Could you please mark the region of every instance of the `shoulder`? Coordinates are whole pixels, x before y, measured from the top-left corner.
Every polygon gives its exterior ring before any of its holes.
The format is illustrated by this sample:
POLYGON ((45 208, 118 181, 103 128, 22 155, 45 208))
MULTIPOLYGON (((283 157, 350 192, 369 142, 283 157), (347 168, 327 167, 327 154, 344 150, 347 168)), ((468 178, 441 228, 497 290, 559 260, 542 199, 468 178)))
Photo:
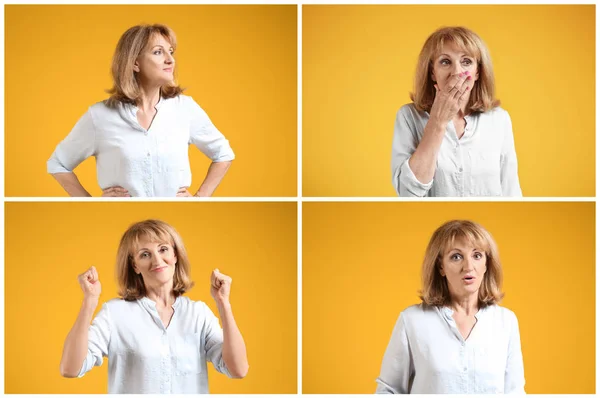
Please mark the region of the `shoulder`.
POLYGON ((405 323, 410 323, 424 319, 429 317, 436 312, 436 307, 427 306, 421 303, 422 304, 416 304, 411 306, 407 308, 401 312, 400 316, 405 323))
POLYGON ((485 312, 493 317, 497 321, 506 324, 511 324, 517 322, 517 318, 515 313, 511 310, 505 307, 497 305, 492 305, 485 308, 485 312))
POLYGON ((510 116, 508 112, 503 108, 499 106, 498 106, 494 108, 481 114, 483 117, 491 119, 495 121, 501 120, 502 121, 510 121, 510 116))
POLYGON ((121 298, 114 298, 102 304, 104 308, 105 307, 111 312, 119 313, 130 309, 133 307, 137 307, 138 305, 137 301, 127 301, 121 298))
POLYGON ((408 119, 409 118, 421 118, 427 115, 427 113, 422 111, 419 111, 416 107, 414 103, 409 103, 404 105, 398 110, 397 115, 398 116, 402 116, 408 119))
POLYGON ((208 314, 212 314, 212 312, 208 306, 205 302, 199 300, 195 301, 186 296, 181 296, 177 299, 181 302, 178 303, 183 307, 183 311, 190 312, 198 316, 207 316, 208 314))

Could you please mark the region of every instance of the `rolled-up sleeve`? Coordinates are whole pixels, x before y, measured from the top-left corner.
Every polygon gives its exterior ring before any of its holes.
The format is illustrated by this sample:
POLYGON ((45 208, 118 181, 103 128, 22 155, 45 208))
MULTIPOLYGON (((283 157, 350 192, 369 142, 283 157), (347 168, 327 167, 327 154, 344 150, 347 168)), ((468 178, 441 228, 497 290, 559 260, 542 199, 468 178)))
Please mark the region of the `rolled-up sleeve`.
POLYGON ((103 362, 103 357, 108 357, 108 349, 110 341, 110 323, 108 306, 105 303, 94 319, 88 333, 88 352, 78 376, 78 377, 82 377, 95 366, 101 366, 103 362))
POLYGON ((69 134, 64 140, 59 143, 47 163, 47 171, 51 174, 65 172, 72 172, 82 161, 95 154, 95 128, 91 112, 89 109, 78 121, 69 134))
POLYGON ((396 117, 392 147, 392 178, 394 187, 398 195, 404 197, 425 197, 433 184, 433 180, 425 184, 419 181, 414 174, 409 165, 409 159, 415 151, 418 145, 418 135, 414 128, 412 128, 408 122, 406 113, 409 111, 407 106, 403 106, 397 113, 396 117))
POLYGON ((225 137, 214 125, 204 110, 190 97, 186 97, 187 108, 191 115, 190 130, 190 139, 189 143, 194 145, 203 153, 214 162, 221 162, 234 160, 235 156, 229 142, 225 137))
POLYGON ((389 343, 385 352, 381 368, 380 376, 376 379, 377 385, 376 393, 381 394, 389 393, 392 394, 405 394, 410 393, 410 387, 414 373, 414 367, 403 317, 401 313, 398 319, 395 326, 389 343))
POLYGON ((213 314, 209 307, 204 304, 205 315, 204 334, 204 347, 207 360, 211 362, 217 371, 231 378, 232 377, 228 370, 226 365, 222 356, 223 341, 223 332, 220 326, 218 318, 213 314))
POLYGON ((511 312, 510 329, 510 336, 508 350, 508 355, 505 376, 505 381, 504 394, 525 394, 525 388, 524 367, 522 354, 518 321, 515 314, 511 312))
POLYGON ((504 136, 503 147, 501 155, 501 183, 503 196, 514 197, 522 197, 522 193, 519 181, 518 172, 518 166, 511 119, 509 113, 504 111, 505 120, 503 125, 504 129, 504 136))

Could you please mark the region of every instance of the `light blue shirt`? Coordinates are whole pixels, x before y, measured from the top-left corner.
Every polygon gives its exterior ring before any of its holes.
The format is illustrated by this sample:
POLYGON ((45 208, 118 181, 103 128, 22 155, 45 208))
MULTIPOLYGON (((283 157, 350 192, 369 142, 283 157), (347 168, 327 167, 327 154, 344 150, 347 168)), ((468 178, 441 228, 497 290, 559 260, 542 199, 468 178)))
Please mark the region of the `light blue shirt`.
POLYGON ((463 136, 459 139, 452 120, 448 124, 438 155, 434 177, 430 182, 420 182, 409 167, 409 160, 417 148, 423 137, 425 127, 429 119, 429 113, 418 111, 413 104, 406 104, 397 112, 392 148, 392 179, 395 190, 399 196, 416 197, 472 197, 495 196, 522 197, 519 180, 516 153, 510 116, 504 109, 497 107, 490 111, 465 116, 466 126, 463 136))
POLYGON ((156 114, 148 130, 144 129, 137 120, 137 106, 121 103, 115 108, 108 108, 103 101, 92 105, 76 124, 68 136, 59 143, 47 164, 47 172, 52 173, 71 172, 83 161, 91 156, 96 158, 97 177, 100 188, 104 189, 115 186, 120 186, 128 190, 131 196, 154 197, 175 197, 179 187, 190 187, 192 178, 188 154, 188 145, 193 144, 214 162, 230 161, 234 159, 234 154, 227 139, 223 135, 213 124, 204 110, 190 96, 181 95, 168 99, 161 98, 156 106, 156 114))
POLYGON ((217 371, 231 377, 222 358, 223 333, 218 320, 205 303, 199 301, 195 302, 184 296, 179 296, 173 305, 174 311, 169 327, 165 328, 156 309, 155 303, 146 297, 132 302, 116 298, 105 303, 94 319, 89 329, 88 344, 88 354, 77 377, 81 377, 95 366, 103 365, 103 357, 108 357, 108 393, 141 394, 145 393, 160 394, 208 393, 208 384, 207 361, 212 362, 217 371))
POLYGON ((420 304, 408 308, 400 314, 384 356, 380 375, 377 381, 377 393, 449 394, 524 393, 525 379, 518 324, 515 314, 508 309, 495 305, 483 308, 475 316, 477 321, 468 338, 464 340, 452 316, 453 311, 446 307, 425 307, 420 304))

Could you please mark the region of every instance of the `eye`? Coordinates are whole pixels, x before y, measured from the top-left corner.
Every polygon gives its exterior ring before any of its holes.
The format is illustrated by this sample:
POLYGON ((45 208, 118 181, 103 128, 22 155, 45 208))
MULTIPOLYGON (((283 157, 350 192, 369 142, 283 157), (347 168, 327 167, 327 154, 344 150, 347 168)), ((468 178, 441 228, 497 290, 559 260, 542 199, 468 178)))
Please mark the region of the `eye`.
POLYGON ((474 258, 478 260, 482 259, 483 258, 483 254, 479 252, 475 252, 477 253, 474 253, 474 258))
POLYGON ((160 55, 162 52, 163 51, 159 49, 159 50, 154 51, 153 54, 156 55, 160 55))
POLYGON ((447 59, 442 59, 440 62, 441 65, 449 65, 450 63, 451 62, 447 59))
POLYGON ((450 259, 453 261, 457 261, 462 259, 462 256, 460 254, 456 253, 452 255, 451 255, 450 259))
POLYGON ((148 252, 144 252, 140 254, 140 258, 146 258, 150 255, 149 254, 148 252))
POLYGON ((462 60, 463 64, 470 65, 474 62, 471 59, 467 58, 466 58, 462 60))
POLYGON ((162 246, 160 249, 161 254, 163 252, 168 252, 169 250, 170 249, 166 246, 162 246))

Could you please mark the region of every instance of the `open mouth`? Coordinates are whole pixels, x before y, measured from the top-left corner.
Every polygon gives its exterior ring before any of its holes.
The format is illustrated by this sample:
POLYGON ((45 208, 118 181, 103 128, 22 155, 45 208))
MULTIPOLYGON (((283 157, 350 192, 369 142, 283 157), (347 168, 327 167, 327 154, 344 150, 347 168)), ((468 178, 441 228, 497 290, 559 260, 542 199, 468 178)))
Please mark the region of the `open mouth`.
POLYGON ((476 278, 472 276, 465 276, 463 279, 463 280, 466 284, 470 284, 474 283, 474 282, 476 278))

